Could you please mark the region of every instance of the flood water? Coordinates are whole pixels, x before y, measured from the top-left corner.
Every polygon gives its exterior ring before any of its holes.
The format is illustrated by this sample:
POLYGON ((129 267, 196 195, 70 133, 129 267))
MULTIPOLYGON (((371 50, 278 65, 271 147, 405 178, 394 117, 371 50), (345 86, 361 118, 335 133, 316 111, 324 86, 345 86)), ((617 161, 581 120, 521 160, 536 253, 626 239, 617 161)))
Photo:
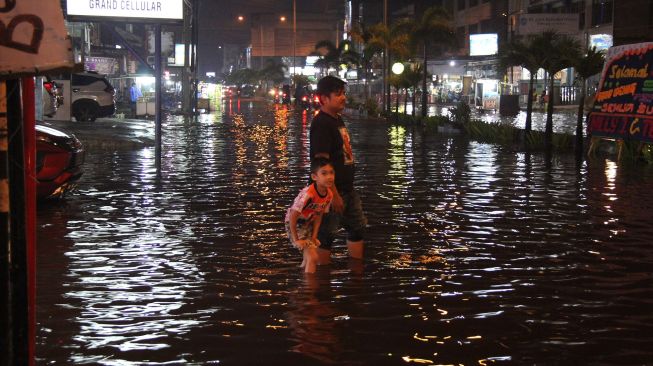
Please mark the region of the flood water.
POLYGON ((164 123, 162 180, 158 181, 154 167, 154 149, 90 150, 78 192, 63 201, 38 208, 37 364, 165 365, 176 364, 263 365, 594 364, 645 364, 653 362, 653 258, 651 218, 653 169, 644 165, 620 166, 605 158, 578 164, 571 155, 556 156, 548 163, 542 155, 516 152, 454 136, 425 134, 418 128, 395 127, 377 120, 349 119, 360 189, 369 223, 364 264, 348 261, 341 237, 334 249, 333 264, 306 278, 300 270, 301 255, 286 242, 283 224, 285 210, 307 179, 309 116, 260 104, 243 103, 225 108, 224 114, 202 115, 197 123, 173 116, 164 123))

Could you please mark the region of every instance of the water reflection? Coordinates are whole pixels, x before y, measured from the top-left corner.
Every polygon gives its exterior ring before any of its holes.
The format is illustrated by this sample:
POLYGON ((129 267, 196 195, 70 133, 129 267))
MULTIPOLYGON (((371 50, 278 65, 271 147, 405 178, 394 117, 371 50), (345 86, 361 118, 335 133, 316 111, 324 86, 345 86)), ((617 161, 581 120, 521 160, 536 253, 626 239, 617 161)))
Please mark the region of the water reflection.
POLYGON ((312 114, 283 106, 232 102, 223 108, 224 114, 200 116, 197 122, 175 117, 165 122, 162 179, 156 180, 152 149, 129 151, 90 150, 79 192, 63 203, 39 208, 38 363, 143 364, 205 364, 254 365, 269 362, 287 365, 326 364, 368 365, 425 364, 633 364, 645 364, 653 357, 646 325, 653 323, 650 308, 653 255, 649 246, 652 167, 619 165, 607 159, 578 164, 573 156, 518 153, 452 136, 426 134, 419 128, 390 126, 378 120, 347 119, 357 160, 357 179, 370 224, 364 264, 348 263, 344 247, 334 249, 334 263, 306 279, 298 268, 300 260, 285 238, 282 222, 285 209, 307 180, 308 135, 312 114))

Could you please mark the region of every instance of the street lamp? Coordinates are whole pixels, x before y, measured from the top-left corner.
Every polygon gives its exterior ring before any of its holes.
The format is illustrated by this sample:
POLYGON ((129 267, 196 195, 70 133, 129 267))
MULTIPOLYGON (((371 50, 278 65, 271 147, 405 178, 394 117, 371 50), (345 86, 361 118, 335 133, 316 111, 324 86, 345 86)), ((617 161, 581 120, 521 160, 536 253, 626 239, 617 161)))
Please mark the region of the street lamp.
POLYGON ((237 19, 239 22, 243 22, 244 20, 244 16, 240 15, 237 17, 237 19))
POLYGON ((392 71, 395 75, 399 75, 402 74, 405 68, 403 64, 404 63, 397 62, 392 65, 392 71))

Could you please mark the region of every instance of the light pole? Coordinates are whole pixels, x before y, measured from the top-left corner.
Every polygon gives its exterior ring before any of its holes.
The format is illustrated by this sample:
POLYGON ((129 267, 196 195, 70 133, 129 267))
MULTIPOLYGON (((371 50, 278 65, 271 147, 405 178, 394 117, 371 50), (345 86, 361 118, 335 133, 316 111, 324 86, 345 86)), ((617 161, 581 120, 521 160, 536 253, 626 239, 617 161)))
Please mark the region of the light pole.
POLYGON ((292 11, 293 9, 293 57, 292 66, 291 81, 291 85, 293 84, 292 81, 296 71, 295 70, 296 64, 295 66, 296 48, 296 0, 293 0, 292 11))

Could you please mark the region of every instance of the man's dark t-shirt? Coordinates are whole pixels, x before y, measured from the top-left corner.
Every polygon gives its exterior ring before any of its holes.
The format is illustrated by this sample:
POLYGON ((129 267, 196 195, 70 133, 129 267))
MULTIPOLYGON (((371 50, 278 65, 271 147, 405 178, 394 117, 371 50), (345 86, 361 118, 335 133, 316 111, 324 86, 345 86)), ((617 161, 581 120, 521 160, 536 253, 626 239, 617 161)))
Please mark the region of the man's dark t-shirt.
POLYGON ((328 114, 320 111, 314 118, 311 124, 310 131, 310 154, 311 160, 316 155, 322 153, 327 153, 334 166, 336 187, 340 193, 352 192, 353 186, 355 168, 353 155, 348 131, 341 117, 335 118, 328 114))

